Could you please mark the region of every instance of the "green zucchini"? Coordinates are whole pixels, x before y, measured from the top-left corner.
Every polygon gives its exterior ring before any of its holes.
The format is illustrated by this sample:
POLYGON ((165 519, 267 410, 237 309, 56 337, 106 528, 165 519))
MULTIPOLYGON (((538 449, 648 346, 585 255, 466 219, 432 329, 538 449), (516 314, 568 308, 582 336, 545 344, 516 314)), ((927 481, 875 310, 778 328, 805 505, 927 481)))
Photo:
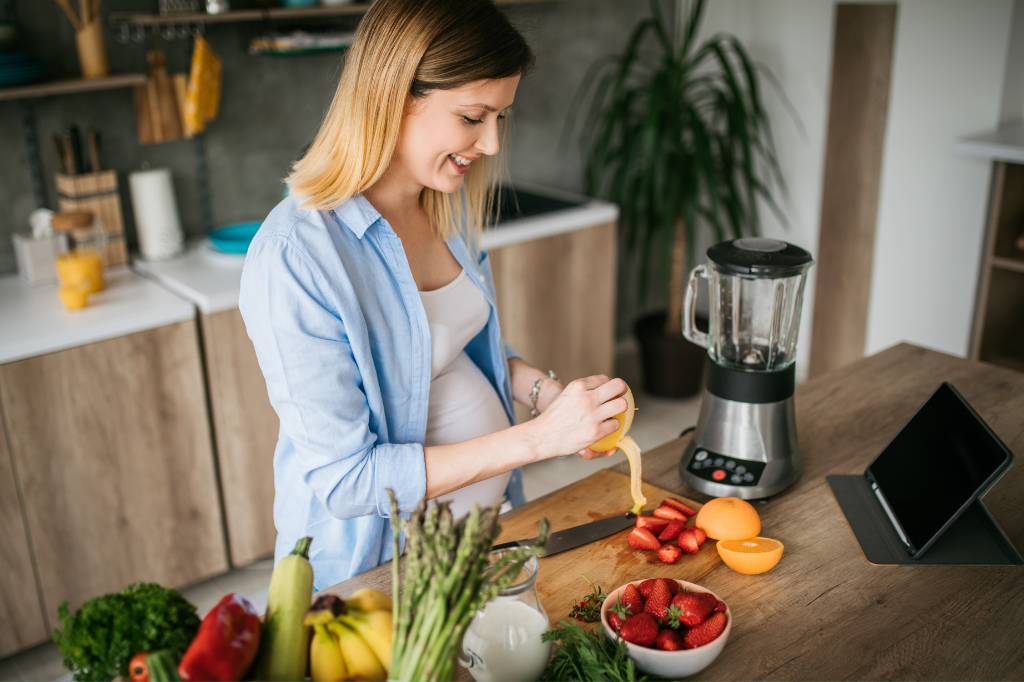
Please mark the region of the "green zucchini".
POLYGON ((177 669, 177 663, 173 654, 168 650, 162 650, 151 654, 146 658, 150 682, 181 682, 181 678, 177 669))

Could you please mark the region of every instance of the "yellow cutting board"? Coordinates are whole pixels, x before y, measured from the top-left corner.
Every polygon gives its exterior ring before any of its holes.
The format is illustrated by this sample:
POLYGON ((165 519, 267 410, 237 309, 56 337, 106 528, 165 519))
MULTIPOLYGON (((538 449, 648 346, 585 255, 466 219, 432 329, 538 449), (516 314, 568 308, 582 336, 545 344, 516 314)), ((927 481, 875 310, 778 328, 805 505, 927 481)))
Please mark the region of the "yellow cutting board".
MULTIPOLYGON (((592 590, 582 575, 602 587, 606 595, 628 581, 663 577, 697 582, 721 562, 713 540, 706 541, 697 555, 684 554, 675 564, 667 565, 660 561, 656 551, 635 550, 626 542, 630 528, 589 544, 540 559, 536 585, 543 605, 552 623, 568 618, 574 602, 586 596, 592 590)), ((632 506, 628 477, 605 468, 572 485, 558 491, 534 506, 503 522, 497 543, 536 537, 539 519, 546 517, 556 531, 626 512, 632 506)), ((665 497, 675 497, 696 510, 703 505, 644 482, 642 490, 647 499, 646 510, 654 510, 665 497)))

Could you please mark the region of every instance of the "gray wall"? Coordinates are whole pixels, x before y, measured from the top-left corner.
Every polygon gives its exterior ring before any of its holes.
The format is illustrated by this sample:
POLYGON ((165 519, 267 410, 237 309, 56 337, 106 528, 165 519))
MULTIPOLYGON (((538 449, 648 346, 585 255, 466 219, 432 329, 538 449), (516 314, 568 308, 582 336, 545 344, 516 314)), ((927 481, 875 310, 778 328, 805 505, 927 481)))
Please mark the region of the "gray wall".
MULTIPOLYGON (((282 178, 291 162, 312 138, 334 91, 343 61, 338 54, 284 58, 248 55, 244 48, 251 25, 208 25, 206 37, 224 60, 224 86, 220 115, 202 138, 207 153, 214 225, 263 218, 282 196, 282 178)), ((588 66, 600 55, 620 50, 633 26, 646 12, 646 3, 620 0, 565 0, 505 8, 512 19, 521 27, 537 54, 537 68, 519 87, 514 108, 515 127, 510 162, 512 178, 575 191, 581 188, 579 153, 575 146, 561 152, 558 145, 569 103, 588 66)), ((197 188, 194 142, 183 140, 139 147, 130 89, 39 99, 32 102, 50 209, 57 207, 52 178, 56 167, 50 137, 75 122, 83 132, 91 125, 102 131, 104 164, 119 171, 129 242, 134 245, 134 227, 127 195, 127 173, 143 164, 171 167, 185 231, 194 236, 204 232, 197 188)), ((27 217, 34 205, 21 130, 21 110, 17 102, 0 102, 0 274, 15 271, 10 232, 27 230, 27 217)), ((74 77, 78 70, 73 31, 53 0, 14 0, 23 46, 49 66, 53 77, 74 77)), ((145 53, 151 42, 119 44, 108 26, 107 44, 112 72, 146 71, 145 53)), ((170 73, 188 69, 184 42, 156 40, 167 54, 170 73)), ((130 10, 156 11, 156 0, 104 0, 103 11, 130 10)))

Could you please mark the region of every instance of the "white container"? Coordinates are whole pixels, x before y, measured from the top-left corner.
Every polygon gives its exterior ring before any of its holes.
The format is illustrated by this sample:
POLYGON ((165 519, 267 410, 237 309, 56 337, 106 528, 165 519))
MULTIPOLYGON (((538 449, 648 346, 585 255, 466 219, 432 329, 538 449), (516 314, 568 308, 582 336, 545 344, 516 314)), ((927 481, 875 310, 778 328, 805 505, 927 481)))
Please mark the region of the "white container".
POLYGON ((165 260, 179 255, 183 249, 183 234, 175 197, 170 170, 166 168, 148 169, 129 173, 129 183, 141 255, 145 260, 165 260))
MULTIPOLYGON (((518 581, 506 588, 476 613, 463 638, 460 662, 478 682, 521 681, 539 680, 551 656, 552 643, 542 641, 542 635, 550 629, 548 617, 540 601, 535 582, 538 568, 537 557, 532 557, 523 568, 518 581)), ((490 553, 488 562, 493 565, 504 555, 515 550, 497 550, 490 553)))
POLYGON ((36 239, 30 234, 14 233, 12 237, 18 272, 22 280, 33 286, 50 283, 57 281, 56 265, 55 263, 57 255, 65 253, 67 249, 67 239, 65 233, 58 233, 36 239))
MULTIPOLYGON (((693 675, 710 665, 724 649, 730 633, 733 622, 732 611, 726 606, 726 625, 722 633, 712 642, 697 648, 679 651, 665 651, 626 642, 628 656, 635 661, 637 668, 646 673, 672 679, 679 679, 693 675)), ((612 639, 618 639, 618 634, 608 624, 607 611, 618 602, 626 585, 622 585, 607 596, 601 611, 602 622, 606 635, 612 639)), ((696 584, 676 579, 681 589, 693 592, 705 592, 714 593, 696 584)), ((630 583, 638 587, 643 580, 637 580, 630 583)))

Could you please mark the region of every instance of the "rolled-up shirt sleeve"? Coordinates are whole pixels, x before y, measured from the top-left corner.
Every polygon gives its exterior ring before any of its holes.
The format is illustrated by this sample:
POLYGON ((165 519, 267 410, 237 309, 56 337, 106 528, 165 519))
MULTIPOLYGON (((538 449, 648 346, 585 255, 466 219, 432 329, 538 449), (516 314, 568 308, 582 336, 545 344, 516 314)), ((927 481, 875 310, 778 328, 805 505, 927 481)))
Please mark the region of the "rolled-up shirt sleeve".
POLYGON ((300 475, 333 517, 345 519, 374 514, 389 518, 391 509, 386 487, 395 490, 401 511, 411 510, 426 492, 426 476, 422 444, 381 442, 370 425, 372 416, 364 386, 363 372, 372 371, 372 357, 356 359, 348 333, 361 333, 355 320, 347 330, 342 294, 327 287, 314 264, 282 236, 253 242, 244 265, 239 306, 266 382, 270 401, 281 421, 281 428, 294 443, 300 475))

